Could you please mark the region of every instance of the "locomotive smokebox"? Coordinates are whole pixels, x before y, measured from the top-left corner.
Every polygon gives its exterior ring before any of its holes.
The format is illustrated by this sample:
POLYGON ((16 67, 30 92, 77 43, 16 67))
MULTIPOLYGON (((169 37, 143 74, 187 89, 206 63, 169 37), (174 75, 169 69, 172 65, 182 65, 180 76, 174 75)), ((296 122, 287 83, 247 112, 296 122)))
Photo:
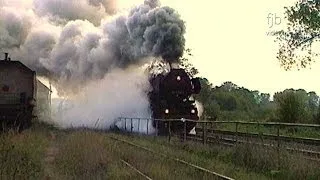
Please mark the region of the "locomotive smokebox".
MULTIPOLYGON (((151 110, 152 110, 152 117, 155 119, 186 119, 195 121, 199 120, 197 107, 195 106, 195 102, 191 96, 200 92, 201 88, 200 82, 198 78, 193 78, 187 73, 185 69, 179 68, 174 67, 172 62, 168 64, 170 64, 170 72, 164 75, 160 74, 153 77, 150 80, 153 90, 149 94, 151 110)), ((167 122, 153 122, 153 126, 158 129, 158 134, 168 134, 168 129, 167 122)), ((183 132, 184 126, 182 121, 176 121, 171 123, 171 131, 175 133, 183 132)), ((196 123, 194 122, 186 122, 186 131, 189 132, 195 127, 196 123)))

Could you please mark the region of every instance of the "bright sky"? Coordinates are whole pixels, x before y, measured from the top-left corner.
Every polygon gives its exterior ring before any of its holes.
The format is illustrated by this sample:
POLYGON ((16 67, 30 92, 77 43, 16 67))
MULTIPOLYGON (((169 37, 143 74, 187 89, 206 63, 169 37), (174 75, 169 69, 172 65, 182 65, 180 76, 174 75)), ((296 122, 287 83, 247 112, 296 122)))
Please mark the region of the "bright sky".
MULTIPOLYGON (((284 6, 293 5, 296 0, 236 0, 223 1, 201 0, 196 1, 188 0, 161 0, 162 5, 167 5, 177 10, 186 23, 187 31, 186 37, 187 47, 192 49, 193 57, 191 61, 200 72, 200 76, 205 77, 215 86, 220 85, 226 81, 231 81, 236 84, 249 89, 271 94, 289 88, 297 89, 301 88, 307 91, 314 91, 320 96, 320 85, 317 81, 320 74, 320 63, 314 63, 310 69, 286 71, 282 69, 276 58, 277 48, 277 43, 274 42, 274 38, 266 33, 280 29, 285 25, 284 10, 284 6), (280 25, 275 24, 270 28, 271 24, 268 24, 268 14, 270 18, 273 14, 282 19, 280 25)), ((132 6, 143 3, 144 0, 118 0, 119 6, 125 8, 129 8, 132 6)))
MULTIPOLYGON (((200 76, 206 77, 214 85, 219 85, 226 81, 231 81, 239 86, 243 86, 251 90, 259 90, 260 92, 273 93, 278 91, 282 91, 287 88, 304 89, 308 91, 314 91, 320 94, 320 84, 316 83, 320 73, 320 63, 313 64, 311 70, 307 69, 300 71, 294 70, 287 72, 282 69, 276 58, 277 48, 277 43, 275 43, 273 37, 267 34, 268 32, 280 29, 285 24, 284 13, 284 6, 293 5, 296 0, 233 0, 223 1, 201 0, 196 1, 188 0, 162 0, 162 5, 167 5, 177 10, 180 14, 186 23, 187 29, 186 39, 187 41, 187 47, 191 48, 194 55, 192 62, 200 72, 200 76), (275 14, 282 19, 281 25, 274 25, 271 29, 267 18, 269 13, 275 14)), ((132 5, 141 3, 144 0, 132 0, 129 5, 127 0, 121 0, 120 4, 128 7, 132 5)))

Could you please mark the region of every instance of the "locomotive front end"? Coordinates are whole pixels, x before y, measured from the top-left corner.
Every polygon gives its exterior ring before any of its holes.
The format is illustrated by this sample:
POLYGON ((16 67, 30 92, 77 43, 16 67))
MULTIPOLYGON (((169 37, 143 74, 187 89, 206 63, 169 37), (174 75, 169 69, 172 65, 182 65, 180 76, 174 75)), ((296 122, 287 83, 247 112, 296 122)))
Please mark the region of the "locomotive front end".
MULTIPOLYGON (((184 120, 199 120, 198 111, 194 100, 192 97, 193 94, 198 94, 201 88, 199 78, 192 78, 188 75, 184 69, 172 69, 169 73, 164 76, 163 75, 159 75, 154 78, 152 82, 153 90, 150 97, 151 103, 151 107, 154 119, 172 119, 176 120, 170 123, 170 131, 178 133, 184 131, 184 120), (182 121, 175 121, 180 119, 182 121)), ((153 126, 157 129, 160 134, 164 134, 168 133, 169 127, 169 122, 158 121, 154 121, 153 126)), ((195 127, 196 123, 188 121, 186 123, 186 129, 188 133, 195 127)))

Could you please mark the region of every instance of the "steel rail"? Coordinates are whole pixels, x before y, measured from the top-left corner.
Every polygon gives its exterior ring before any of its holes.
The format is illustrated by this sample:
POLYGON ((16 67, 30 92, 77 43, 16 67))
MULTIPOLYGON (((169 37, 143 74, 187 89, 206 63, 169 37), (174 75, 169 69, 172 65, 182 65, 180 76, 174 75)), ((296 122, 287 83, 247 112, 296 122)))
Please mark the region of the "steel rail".
POLYGON ((122 159, 121 160, 122 164, 123 163, 132 169, 145 178, 149 180, 151 180, 153 179, 143 173, 132 165, 126 161, 122 159))
POLYGON ((210 170, 204 168, 188 162, 177 158, 173 158, 163 153, 156 152, 148 148, 132 143, 125 140, 113 137, 109 137, 114 140, 115 140, 128 144, 137 148, 142 149, 146 151, 150 152, 156 155, 161 156, 166 158, 171 159, 178 162, 195 168, 199 170, 213 175, 218 177, 222 179, 229 180, 234 180, 234 179, 223 175, 210 170))
MULTIPOLYGON (((211 136, 207 136, 207 140, 206 142, 210 144, 214 144, 216 143, 225 145, 230 146, 234 146, 237 144, 235 143, 248 144, 261 145, 266 147, 275 148, 275 145, 273 144, 269 144, 256 142, 243 140, 235 140, 231 138, 227 138, 221 137, 217 139, 217 138, 211 136)), ((317 157, 319 158, 320 156, 320 152, 316 151, 308 150, 304 149, 292 148, 288 146, 289 147, 285 147, 286 150, 293 152, 301 153, 310 156, 317 157)), ((189 139, 193 141, 203 142, 202 137, 201 135, 190 135, 190 134, 186 137, 189 139)), ((320 160, 320 159, 311 158, 310 159, 314 160, 319 162, 320 160)), ((305 157, 305 158, 309 159, 310 158, 305 157)))
MULTIPOLYGON (((280 141, 290 142, 293 142, 302 144, 315 145, 320 145, 320 139, 314 138, 295 137, 286 136, 282 135, 271 134, 261 133, 243 132, 238 132, 226 130, 224 130, 208 129, 207 131, 210 133, 222 135, 227 135, 234 136, 238 135, 240 137, 244 137, 259 138, 261 137, 272 140, 277 140, 278 137, 280 141)), ((203 129, 198 127, 196 129, 197 132, 203 132, 203 129)))

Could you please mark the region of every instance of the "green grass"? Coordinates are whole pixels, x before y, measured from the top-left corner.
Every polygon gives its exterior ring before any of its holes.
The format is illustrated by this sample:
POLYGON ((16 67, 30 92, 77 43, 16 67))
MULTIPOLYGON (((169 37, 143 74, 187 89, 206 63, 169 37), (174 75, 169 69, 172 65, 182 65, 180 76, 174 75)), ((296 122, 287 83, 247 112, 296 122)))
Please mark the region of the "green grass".
POLYGON ((280 149, 280 161, 278 161, 277 149, 268 149, 256 146, 241 145, 231 148, 223 147, 216 145, 204 145, 197 143, 190 142, 186 143, 182 143, 176 140, 169 143, 167 139, 165 138, 139 137, 141 138, 127 136, 126 139, 133 142, 146 146, 159 152, 164 152, 173 156, 178 157, 223 174, 226 174, 236 179, 266 179, 270 178, 275 179, 320 179, 320 162, 316 163, 305 159, 299 155, 294 155, 280 149))
MULTIPOLYGON (((206 146, 199 144, 195 144, 191 142, 187 143, 181 143, 177 141, 169 143, 167 139, 165 138, 139 137, 135 137, 125 136, 119 135, 120 137, 125 138, 130 141, 152 149, 158 152, 161 152, 169 155, 173 157, 176 157, 216 172, 237 179, 269 179, 265 175, 253 172, 241 167, 234 164, 229 161, 224 161, 216 157, 222 156, 221 152, 230 151, 230 150, 220 146, 206 146)), ((181 165, 179 166, 183 167, 186 165, 181 165)))
POLYGON ((18 134, 15 132, 11 131, 5 134, 0 134, 0 179, 37 179, 44 176, 43 175, 44 170, 43 165, 43 159, 45 154, 45 150, 48 145, 47 135, 46 132, 42 131, 37 128, 33 128, 18 134))
POLYGON ((319 164, 314 164, 306 161, 297 155, 293 158, 284 152, 282 152, 279 173, 278 170, 277 152, 256 147, 240 146, 233 148, 228 148, 216 145, 204 145, 191 142, 183 143, 176 139, 170 142, 166 138, 145 136, 133 136, 85 130, 59 130, 51 126, 37 123, 31 129, 27 130, 20 134, 12 132, 0 135, 0 179, 116 179, 143 179, 143 177, 120 161, 125 160, 150 177, 154 179, 215 179, 216 177, 190 167, 167 158, 157 156, 151 153, 112 139, 109 137, 116 137, 130 141, 157 151, 192 163, 224 175, 237 179, 319 179, 319 164))

